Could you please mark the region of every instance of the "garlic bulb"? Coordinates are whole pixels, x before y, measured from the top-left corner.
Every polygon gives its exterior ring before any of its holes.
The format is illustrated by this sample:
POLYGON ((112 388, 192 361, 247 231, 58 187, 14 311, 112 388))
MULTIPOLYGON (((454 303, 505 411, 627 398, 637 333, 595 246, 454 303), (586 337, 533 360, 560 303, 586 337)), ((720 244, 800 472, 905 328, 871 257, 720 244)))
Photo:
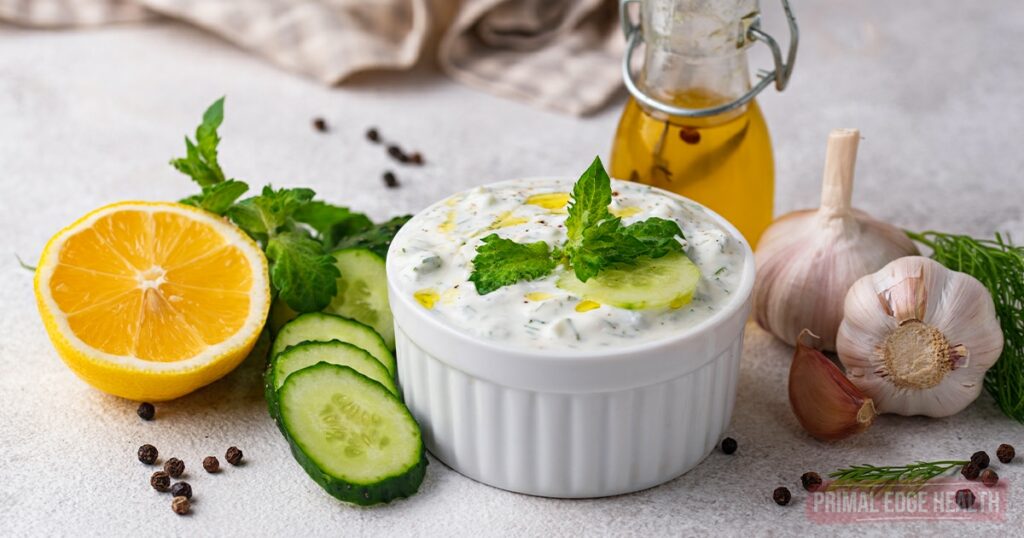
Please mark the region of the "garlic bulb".
POLYGON ((801 331, 806 328, 821 337, 821 347, 829 352, 835 350, 835 337, 843 315, 842 304, 849 287, 858 279, 877 270, 896 258, 919 253, 916 246, 902 231, 851 207, 855 158, 860 135, 857 129, 838 129, 831 132, 828 141, 820 209, 792 212, 779 218, 766 231, 760 240, 755 255, 758 275, 753 298, 754 317, 761 327, 793 346, 801 331))
POLYGON ((969 275, 950 270, 928 258, 913 256, 895 260, 876 273, 858 280, 850 289, 844 304, 845 315, 837 337, 838 354, 850 380, 865 394, 873 399, 879 412, 940 417, 958 413, 979 396, 985 372, 996 362, 1002 350, 1003 338, 991 295, 981 283, 969 275))

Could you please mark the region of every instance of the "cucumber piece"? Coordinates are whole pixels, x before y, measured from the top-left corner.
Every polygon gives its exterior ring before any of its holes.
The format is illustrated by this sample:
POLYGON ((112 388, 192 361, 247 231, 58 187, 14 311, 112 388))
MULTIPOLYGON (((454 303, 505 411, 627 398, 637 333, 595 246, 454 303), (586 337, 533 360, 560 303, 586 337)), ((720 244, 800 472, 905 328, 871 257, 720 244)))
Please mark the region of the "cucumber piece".
POLYGON ((700 278, 699 268, 683 254, 670 254, 659 258, 642 260, 635 266, 607 269, 583 283, 572 272, 568 272, 557 280, 557 286, 583 299, 632 310, 637 310, 670 307, 679 308, 690 302, 700 278))
POLYGON ((276 337, 271 352, 272 359, 289 347, 305 342, 327 342, 336 340, 354 345, 365 350, 382 364, 394 379, 396 372, 396 364, 394 356, 378 333, 368 326, 357 321, 331 314, 316 312, 300 315, 283 326, 276 337))
POLYGON ((279 409, 277 392, 290 374, 303 368, 322 362, 350 367, 365 376, 381 384, 390 392, 400 398, 398 390, 389 372, 382 364, 366 351, 354 345, 337 341, 329 342, 305 342, 288 348, 272 360, 265 374, 264 385, 266 402, 271 416, 279 420, 279 409))
POLYGON ((387 369, 376 359, 363 349, 351 344, 337 341, 329 342, 306 342, 289 348, 276 358, 270 371, 274 389, 278 391, 288 375, 296 371, 321 362, 346 366, 379 383, 391 393, 398 396, 398 391, 387 369))
POLYGON ((318 363, 295 372, 288 376, 278 393, 281 423, 293 455, 310 477, 334 497, 353 504, 370 505, 385 502, 414 494, 424 478, 427 462, 418 425, 406 407, 380 384, 346 366, 318 363))
POLYGON ((354 319, 374 328, 381 336, 390 350, 395 350, 395 341, 394 324, 388 300, 384 259, 366 248, 350 248, 332 252, 341 275, 337 282, 337 293, 325 311, 354 319))

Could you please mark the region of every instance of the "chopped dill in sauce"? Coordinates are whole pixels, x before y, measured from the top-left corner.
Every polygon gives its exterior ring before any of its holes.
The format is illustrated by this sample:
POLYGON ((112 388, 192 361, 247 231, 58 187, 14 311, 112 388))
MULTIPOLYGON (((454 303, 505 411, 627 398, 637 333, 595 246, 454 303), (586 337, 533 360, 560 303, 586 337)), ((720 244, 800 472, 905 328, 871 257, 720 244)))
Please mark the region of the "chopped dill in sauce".
POLYGON ((644 185, 616 181, 612 184, 616 193, 609 209, 627 224, 654 216, 676 220, 685 234, 684 251, 702 273, 691 303, 656 309, 630 310, 598 303, 586 297, 577 297, 557 286, 557 280, 566 273, 562 266, 546 278, 507 286, 483 296, 466 284, 472 269, 471 262, 483 237, 491 233, 522 243, 544 241, 554 248, 564 241, 564 226, 572 180, 528 180, 499 183, 466 191, 431 206, 419 214, 396 236, 389 264, 396 265, 399 291, 409 294, 433 316, 462 331, 480 338, 532 349, 590 349, 628 345, 663 338, 707 319, 732 299, 730 294, 740 281, 746 250, 740 239, 733 237, 698 205, 644 185))

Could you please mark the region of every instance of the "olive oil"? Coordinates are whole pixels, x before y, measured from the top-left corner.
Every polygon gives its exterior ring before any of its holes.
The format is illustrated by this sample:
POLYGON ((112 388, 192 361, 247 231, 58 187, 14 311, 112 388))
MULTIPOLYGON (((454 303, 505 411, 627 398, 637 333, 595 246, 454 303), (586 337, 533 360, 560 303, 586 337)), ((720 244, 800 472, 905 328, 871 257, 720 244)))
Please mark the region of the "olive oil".
MULTIPOLYGON (((620 120, 611 155, 611 173, 613 177, 641 182, 686 196, 712 209, 736 226, 753 247, 772 219, 774 190, 774 170, 771 143, 765 120, 755 100, 739 110, 707 118, 687 118, 667 117, 647 110, 631 96, 620 120)), ((728 100, 703 92, 690 90, 677 95, 672 100, 676 106, 695 108, 711 106, 728 100)))

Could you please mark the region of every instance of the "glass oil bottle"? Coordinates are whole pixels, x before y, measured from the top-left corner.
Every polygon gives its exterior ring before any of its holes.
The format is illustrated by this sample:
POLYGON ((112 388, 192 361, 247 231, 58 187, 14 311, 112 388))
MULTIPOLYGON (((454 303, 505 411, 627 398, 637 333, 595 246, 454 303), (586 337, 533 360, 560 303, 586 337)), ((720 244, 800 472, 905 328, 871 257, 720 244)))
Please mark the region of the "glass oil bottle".
POLYGON ((621 0, 621 13, 628 44, 623 70, 625 82, 631 94, 619 123, 611 155, 611 172, 614 177, 642 182, 684 195, 703 204, 732 222, 753 246, 773 218, 774 170, 772 149, 767 125, 754 97, 773 82, 778 90, 784 89, 791 73, 797 45, 797 27, 787 0, 782 1, 792 35, 786 61, 776 41, 761 30, 758 0, 621 0), (762 75, 757 84, 751 86, 746 51, 757 40, 771 47, 776 70, 762 75), (631 65, 633 53, 642 41, 644 48, 644 64, 635 75, 631 65), (631 4, 639 4, 639 23, 632 21, 631 4))

